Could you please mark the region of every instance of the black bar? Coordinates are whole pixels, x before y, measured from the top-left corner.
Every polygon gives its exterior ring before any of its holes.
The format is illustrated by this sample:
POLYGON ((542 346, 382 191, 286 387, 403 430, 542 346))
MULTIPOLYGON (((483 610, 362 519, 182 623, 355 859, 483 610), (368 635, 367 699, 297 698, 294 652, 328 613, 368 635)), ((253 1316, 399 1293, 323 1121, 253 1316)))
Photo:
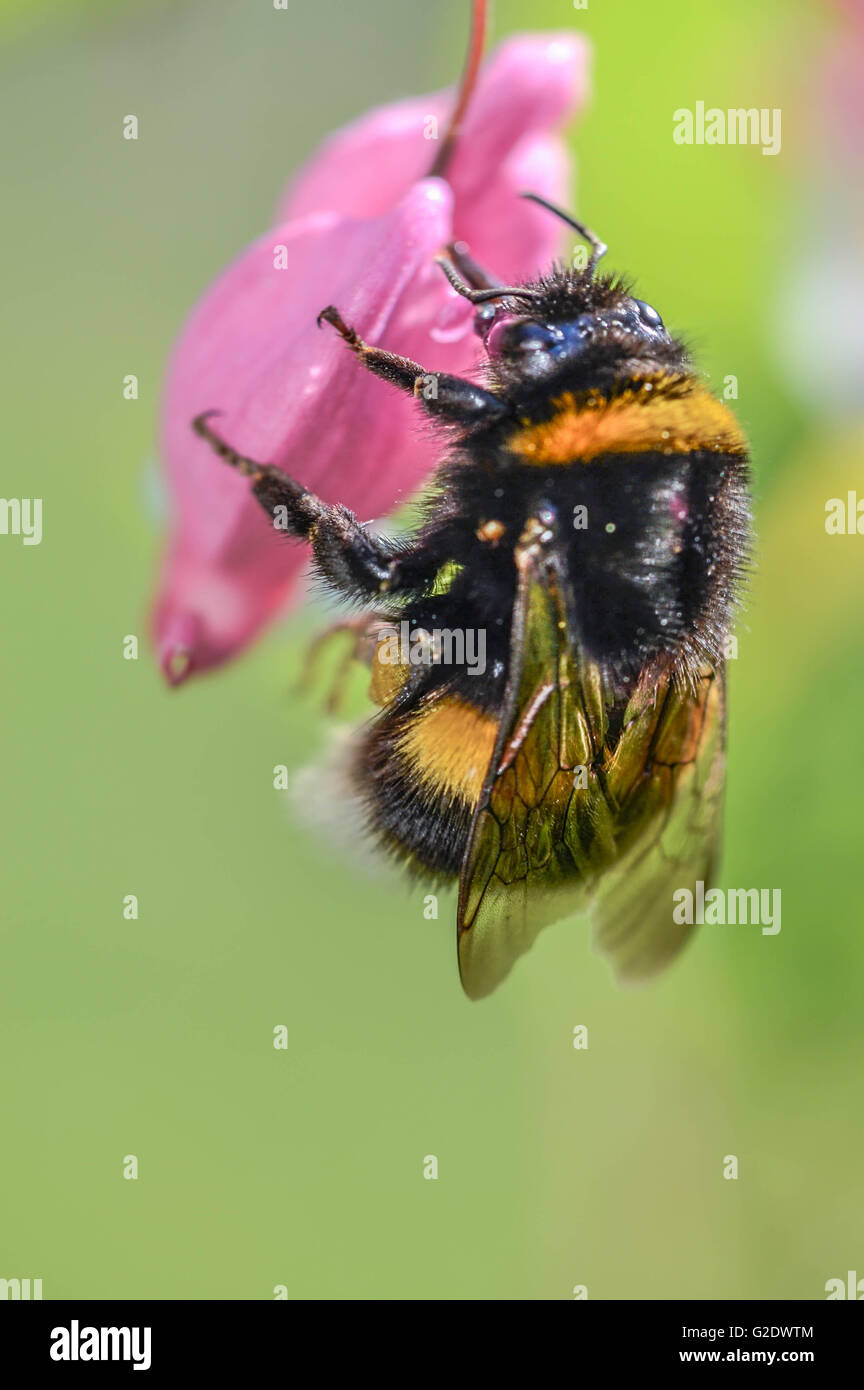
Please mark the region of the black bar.
POLYGON ((451 1375, 468 1351, 472 1363, 485 1371, 524 1353, 538 1377, 558 1366, 555 1376, 608 1371, 702 1367, 803 1365, 819 1373, 841 1368, 854 1375, 864 1330, 860 1314, 845 1312, 832 1301, 698 1302, 578 1301, 550 1306, 545 1314, 537 1302, 524 1305, 517 1322, 506 1312, 506 1324, 497 1323, 508 1304, 478 1303, 456 1325, 433 1313, 414 1314, 414 1302, 401 1302, 396 1320, 389 1304, 345 1302, 165 1302, 9 1301, 0 1321, 4 1366, 15 1365, 20 1379, 37 1370, 59 1381, 70 1376, 133 1375, 135 1381, 186 1370, 215 1379, 270 1366, 289 1374, 312 1360, 312 1374, 329 1373, 341 1360, 356 1373, 427 1377, 440 1356, 441 1375, 451 1375))

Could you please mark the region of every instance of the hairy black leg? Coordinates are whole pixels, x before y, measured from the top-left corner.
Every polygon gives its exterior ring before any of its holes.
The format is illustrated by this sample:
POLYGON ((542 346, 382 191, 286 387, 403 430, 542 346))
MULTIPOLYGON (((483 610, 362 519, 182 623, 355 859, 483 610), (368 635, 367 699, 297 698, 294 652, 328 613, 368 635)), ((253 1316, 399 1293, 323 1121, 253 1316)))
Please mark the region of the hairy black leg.
POLYGON ((466 426, 493 420, 506 414, 508 408, 498 397, 471 382, 449 374, 428 371, 414 361, 366 344, 351 327, 345 324, 336 308, 328 305, 318 317, 318 323, 326 322, 333 326, 364 366, 381 378, 416 397, 430 416, 466 426))
POLYGON ((251 481, 251 489, 256 498, 273 517, 275 527, 292 536, 303 539, 311 539, 315 526, 328 509, 325 503, 273 465, 263 464, 240 454, 212 429, 209 423, 210 419, 219 415, 220 411, 212 410, 197 416, 192 423, 193 431, 204 439, 221 459, 251 481), (277 515, 274 510, 278 506, 281 510, 277 515))
POLYGON ((344 596, 364 602, 388 594, 420 592, 431 583, 442 561, 425 545, 412 546, 371 534, 345 506, 328 504, 273 465, 262 464, 236 452, 208 423, 217 412, 211 411, 196 417, 192 429, 211 446, 216 454, 250 480, 252 493, 272 519, 274 529, 288 536, 311 542, 316 570, 327 583, 344 596))

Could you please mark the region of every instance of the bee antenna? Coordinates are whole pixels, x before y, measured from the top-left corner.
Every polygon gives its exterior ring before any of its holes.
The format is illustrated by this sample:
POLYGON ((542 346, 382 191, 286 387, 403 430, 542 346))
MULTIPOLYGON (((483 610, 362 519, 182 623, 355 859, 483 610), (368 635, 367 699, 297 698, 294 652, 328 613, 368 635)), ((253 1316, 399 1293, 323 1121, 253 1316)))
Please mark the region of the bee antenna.
POLYGON ((592 273, 597 263, 606 253, 608 248, 591 230, 565 210, 538 194, 531 192, 524 192, 519 196, 533 202, 551 212, 577 232, 579 236, 591 246, 592 252, 586 268, 592 273))
POLYGON ((473 288, 461 277, 457 268, 449 256, 441 254, 435 258, 454 290, 473 304, 482 304, 494 299, 506 297, 534 300, 540 297, 540 293, 523 286, 512 286, 496 285, 489 287, 473 288))

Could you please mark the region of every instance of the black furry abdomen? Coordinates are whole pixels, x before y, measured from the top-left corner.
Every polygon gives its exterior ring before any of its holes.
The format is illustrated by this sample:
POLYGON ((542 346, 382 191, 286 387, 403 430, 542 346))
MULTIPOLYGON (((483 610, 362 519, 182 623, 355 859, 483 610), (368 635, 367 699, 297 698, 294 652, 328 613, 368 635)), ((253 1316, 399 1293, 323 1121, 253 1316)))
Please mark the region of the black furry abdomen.
POLYGON ((608 457, 575 470, 566 485, 567 499, 554 505, 562 532, 569 521, 573 530, 562 544, 571 595, 573 624, 585 654, 621 680, 637 675, 648 661, 662 654, 685 659, 691 655, 713 662, 720 660, 749 537, 748 483, 739 458, 708 452, 695 452, 682 456, 648 453, 608 457))

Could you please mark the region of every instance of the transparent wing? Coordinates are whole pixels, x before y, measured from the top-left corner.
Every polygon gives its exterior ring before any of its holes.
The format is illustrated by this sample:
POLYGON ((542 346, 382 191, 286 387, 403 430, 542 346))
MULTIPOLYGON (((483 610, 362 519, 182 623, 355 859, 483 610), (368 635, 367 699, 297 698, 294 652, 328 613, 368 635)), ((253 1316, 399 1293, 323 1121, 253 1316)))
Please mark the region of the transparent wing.
MULTIPOLYGON (((673 897, 677 889, 686 888, 694 893, 697 880, 710 883, 718 853, 725 774, 725 673, 704 671, 694 693, 667 689, 647 755, 647 765, 628 788, 617 789, 614 776, 610 777, 611 794, 616 797, 617 858, 598 882, 592 903, 594 946, 609 959, 619 980, 633 984, 651 977, 668 964, 689 940, 693 928, 673 922, 673 897)), ((628 748, 629 758, 622 758, 619 744, 619 767, 629 759, 634 770, 643 757, 643 746, 628 748)))
POLYGON ((543 927, 594 904, 595 942, 623 979, 640 978, 661 967, 686 941, 688 929, 672 923, 673 889, 709 875, 722 791, 722 679, 707 670, 693 690, 678 691, 664 678, 640 685, 623 712, 597 668, 583 660, 573 643, 563 576, 532 546, 516 550, 520 576, 511 643, 511 669, 497 743, 471 828, 460 880, 458 927, 460 973, 467 995, 478 999, 494 990, 543 927))

